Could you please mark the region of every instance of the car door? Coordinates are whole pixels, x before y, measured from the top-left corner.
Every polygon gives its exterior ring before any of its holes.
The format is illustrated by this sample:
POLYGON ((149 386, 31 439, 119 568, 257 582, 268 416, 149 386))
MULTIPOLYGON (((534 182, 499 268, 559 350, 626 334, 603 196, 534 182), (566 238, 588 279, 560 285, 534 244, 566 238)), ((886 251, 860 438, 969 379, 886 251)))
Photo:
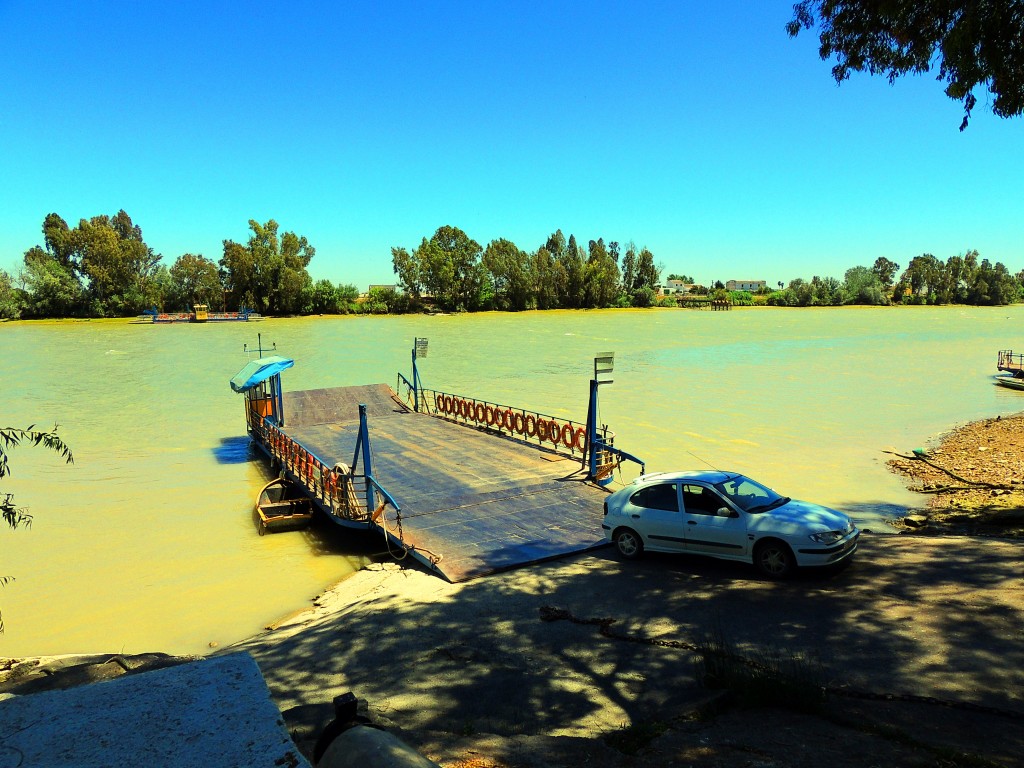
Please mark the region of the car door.
POLYGON ((696 483, 683 483, 681 487, 683 506, 682 516, 685 539, 685 551, 729 558, 743 558, 750 548, 745 515, 738 511, 713 489, 696 483))
POLYGON ((634 527, 643 538, 646 548, 661 551, 682 551, 685 538, 682 513, 680 509, 679 488, 678 483, 666 482, 647 486, 634 493, 630 500, 629 516, 634 527))

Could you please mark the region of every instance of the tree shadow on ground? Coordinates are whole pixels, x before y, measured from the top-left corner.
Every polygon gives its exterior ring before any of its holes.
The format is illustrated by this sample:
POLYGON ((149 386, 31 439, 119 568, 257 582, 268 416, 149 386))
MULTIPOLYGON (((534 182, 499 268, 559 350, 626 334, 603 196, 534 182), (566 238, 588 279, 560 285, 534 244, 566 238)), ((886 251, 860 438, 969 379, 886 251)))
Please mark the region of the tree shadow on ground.
POLYGON ((437 579, 437 595, 403 597, 402 580, 424 584, 426 575, 395 573, 388 582, 292 634, 272 633, 239 645, 257 659, 281 709, 319 705, 348 690, 369 701, 374 715, 404 728, 465 733, 581 735, 670 712, 696 695, 695 654, 689 647, 719 632, 737 652, 751 657, 770 649, 819 665, 829 684, 889 694, 915 694, 1024 712, 1024 649, 1019 630, 1024 624, 1024 588, 1020 578, 1021 546, 1011 542, 904 536, 864 536, 854 563, 842 570, 800 575, 783 583, 760 580, 751 567, 696 557, 650 555, 637 562, 621 562, 610 548, 478 579, 453 588, 437 579), (540 620, 544 606, 555 606, 581 618, 613 618, 615 631, 638 639, 634 643, 602 637, 596 625, 540 620), (669 640, 683 647, 661 647, 645 640, 669 640))

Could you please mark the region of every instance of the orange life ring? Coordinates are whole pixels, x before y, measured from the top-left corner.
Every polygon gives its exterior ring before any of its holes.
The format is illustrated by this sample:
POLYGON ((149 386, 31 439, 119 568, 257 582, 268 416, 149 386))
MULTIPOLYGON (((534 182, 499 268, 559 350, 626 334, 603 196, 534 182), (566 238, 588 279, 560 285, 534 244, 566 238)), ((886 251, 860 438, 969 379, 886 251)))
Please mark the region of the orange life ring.
POLYGON ((455 398, 456 402, 455 415, 465 417, 466 402, 460 398, 455 398))
POLYGON ((479 423, 484 421, 486 413, 486 410, 482 402, 476 402, 474 406, 474 420, 479 423))
POLYGON ((586 442, 586 432, 583 427, 579 427, 575 430, 574 437, 574 446, 581 452, 585 452, 586 442))
POLYGON ((515 415, 511 409, 506 409, 502 415, 502 427, 510 432, 514 432, 515 420, 515 415))
POLYGON ((526 436, 531 437, 535 436, 537 433, 538 420, 532 415, 525 416, 524 422, 524 429, 517 431, 525 432, 526 436))
POLYGON ((560 435, 561 441, 564 447, 571 449, 574 447, 574 431, 571 423, 566 422, 562 427, 560 435))
POLYGON ((556 445, 560 442, 561 426, 556 420, 553 419, 548 421, 548 440, 556 445))
POLYGON ((516 413, 513 418, 514 424, 514 431, 520 434, 524 434, 525 428, 526 420, 523 413, 516 413))
POLYGON ((541 418, 536 420, 536 426, 535 433, 539 441, 542 442, 546 440, 548 436, 549 424, 547 420, 541 418))
POLYGON ((334 471, 329 471, 324 478, 324 487, 325 495, 330 499, 334 498, 336 489, 337 479, 334 471))
POLYGON ((487 426, 492 426, 495 422, 495 411, 490 405, 486 405, 484 411, 484 420, 487 426))
POLYGON ((444 399, 442 394, 434 392, 434 401, 435 411, 442 411, 443 409, 444 399))
POLYGON ((445 399, 446 414, 451 415, 457 415, 457 404, 455 398, 448 394, 445 399))

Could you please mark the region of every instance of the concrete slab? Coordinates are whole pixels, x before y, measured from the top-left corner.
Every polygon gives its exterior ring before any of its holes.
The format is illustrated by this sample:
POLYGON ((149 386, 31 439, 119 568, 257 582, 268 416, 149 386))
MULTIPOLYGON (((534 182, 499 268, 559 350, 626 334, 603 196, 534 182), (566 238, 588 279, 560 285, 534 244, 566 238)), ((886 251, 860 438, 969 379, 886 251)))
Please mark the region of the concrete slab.
POLYGON ((70 767, 87 768, 126 765, 174 768, 309 768, 290 738, 257 664, 247 653, 237 653, 65 690, 56 690, 15 697, 0 702, 0 768, 70 767))

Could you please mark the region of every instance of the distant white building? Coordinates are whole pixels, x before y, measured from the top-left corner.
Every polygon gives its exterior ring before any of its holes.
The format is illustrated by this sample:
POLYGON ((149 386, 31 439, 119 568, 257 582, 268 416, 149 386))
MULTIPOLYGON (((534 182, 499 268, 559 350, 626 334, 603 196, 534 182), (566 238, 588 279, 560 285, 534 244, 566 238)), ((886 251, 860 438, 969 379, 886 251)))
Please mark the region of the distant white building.
POLYGON ((672 279, 668 279, 661 288, 660 293, 664 295, 688 294, 692 292, 694 288, 700 288, 699 284, 694 284, 686 283, 680 280, 672 279))
POLYGON ((726 289, 730 291, 745 291, 753 293, 767 286, 765 280, 729 280, 726 284, 726 289))

